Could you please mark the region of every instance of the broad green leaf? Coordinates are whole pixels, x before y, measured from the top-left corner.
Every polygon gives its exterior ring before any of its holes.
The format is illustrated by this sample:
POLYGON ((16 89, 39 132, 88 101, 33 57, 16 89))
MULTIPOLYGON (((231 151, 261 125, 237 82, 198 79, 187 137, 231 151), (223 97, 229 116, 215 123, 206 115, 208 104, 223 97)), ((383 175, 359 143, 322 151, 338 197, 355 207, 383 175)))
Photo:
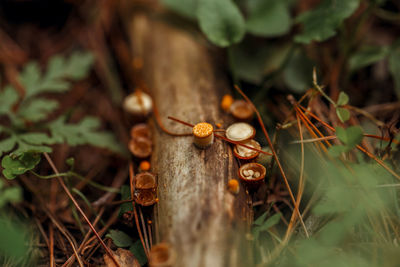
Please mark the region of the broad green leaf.
POLYGON ((361 127, 357 126, 351 126, 345 129, 341 127, 336 127, 336 134, 339 140, 345 144, 348 148, 353 148, 361 142, 363 138, 363 132, 361 127))
POLYGON ((345 122, 350 119, 350 112, 345 108, 337 107, 336 109, 336 113, 341 122, 345 122))
POLYGON ((339 157, 341 154, 349 151, 346 146, 340 145, 334 145, 329 148, 328 153, 331 155, 329 156, 335 157, 339 157))
POLYGON ((253 223, 254 225, 259 226, 263 224, 268 214, 268 212, 266 212, 264 213, 256 219, 253 223))
POLYGON ((198 2, 197 15, 200 27, 210 41, 218 46, 225 47, 240 42, 244 36, 245 32, 245 22, 243 17, 235 3, 230 0, 221 0, 217 1, 213 0, 202 0, 198 2))
POLYGON ((246 24, 247 31, 255 35, 266 37, 273 37, 282 35, 286 34, 290 30, 291 24, 291 19, 290 14, 287 3, 281 0, 264 0, 262 1, 255 1, 260 4, 250 10, 249 11, 249 15, 246 24))
POLYGON ((341 91, 338 98, 337 105, 341 106, 346 105, 347 105, 349 101, 349 97, 345 92, 341 91))
POLYGON ((58 106, 58 101, 42 98, 36 98, 22 104, 19 109, 17 115, 21 118, 28 121, 32 122, 36 122, 47 118, 50 113, 54 111, 58 106))
POLYGON ((10 111, 11 113, 12 106, 16 103, 18 99, 18 95, 16 91, 13 87, 9 86, 7 86, 1 91, 0 92, 0 115, 9 113, 10 111))
POLYGON ((40 155, 36 153, 31 153, 27 152, 25 153, 21 153, 23 154, 17 156, 13 155, 7 155, 3 157, 1 164, 4 169, 3 171, 3 175, 8 179, 12 179, 16 177, 18 175, 20 175, 28 171, 33 169, 40 161, 40 155))
POLYGON ((395 92, 397 95, 398 99, 400 99, 400 50, 398 49, 396 50, 395 50, 390 54, 389 61, 389 66, 390 72, 393 78, 394 84, 395 92))
POLYGON ((140 265, 143 266, 147 263, 147 258, 143 248, 142 242, 141 244, 140 240, 137 240, 129 249, 139 262, 140 265))
POLYGON ((303 24, 303 32, 295 36, 295 42, 304 43, 308 44, 312 41, 324 41, 336 34, 336 29, 342 24, 344 20, 352 15, 359 5, 360 0, 323 0, 323 2, 316 8, 301 14, 296 18, 296 21, 303 24))
POLYGON ((11 220, 4 215, 3 213, 0 217, 0 234, 2 241, 0 244, 0 256, 7 256, 15 259, 20 260, 27 257, 29 248, 28 246, 27 239, 26 227, 23 226, 16 222, 11 220))
POLYGON ((259 46, 245 40, 237 45, 233 46, 229 48, 229 52, 230 66, 235 76, 241 80, 252 83, 257 84, 261 83, 265 73, 264 74, 265 67, 271 56, 271 47, 265 45, 259 46))
POLYGON ((128 247, 134 244, 132 238, 125 233, 121 231, 117 230, 110 230, 108 234, 105 236, 111 238, 116 246, 119 247, 128 247))
POLYGON ((369 46, 361 48, 359 51, 351 55, 349 62, 349 67, 351 71, 355 71, 362 68, 373 64, 379 61, 384 59, 388 54, 389 50, 388 47, 382 46, 369 46))
POLYGON ((11 136, 7 138, 0 141, 0 156, 4 153, 9 151, 13 149, 15 146, 17 142, 17 139, 13 136, 11 136))
POLYGON ((289 60, 283 72, 283 75, 285 83, 291 90, 297 93, 302 93, 306 91, 310 87, 312 83, 312 74, 313 68, 315 64, 307 57, 303 51, 299 50, 294 53, 289 60))
POLYGON ((55 142, 46 134, 44 133, 37 133, 33 132, 31 133, 27 133, 18 135, 18 138, 29 144, 35 145, 52 144, 55 142))
POLYGON ((183 16, 191 19, 195 19, 196 15, 197 3, 200 0, 183 0, 185 1, 179 0, 162 0, 163 4, 172 10, 183 16))
POLYGON ((51 137, 53 141, 57 143, 61 143, 65 142, 72 146, 79 145, 88 144, 99 147, 108 149, 114 152, 123 154, 124 150, 111 133, 105 132, 99 132, 98 129, 100 125, 100 121, 95 117, 87 116, 78 123, 76 124, 71 124, 66 122, 66 117, 61 117, 54 121, 48 124, 52 137, 51 137))
POLYGON ((277 213, 267 219, 259 228, 260 231, 264 231, 267 230, 278 223, 280 221, 281 213, 277 213))
POLYGON ((0 209, 3 208, 6 204, 10 203, 14 203, 18 202, 22 200, 22 190, 21 188, 17 186, 12 186, 14 187, 9 187, 2 189, 0 189, 0 209))

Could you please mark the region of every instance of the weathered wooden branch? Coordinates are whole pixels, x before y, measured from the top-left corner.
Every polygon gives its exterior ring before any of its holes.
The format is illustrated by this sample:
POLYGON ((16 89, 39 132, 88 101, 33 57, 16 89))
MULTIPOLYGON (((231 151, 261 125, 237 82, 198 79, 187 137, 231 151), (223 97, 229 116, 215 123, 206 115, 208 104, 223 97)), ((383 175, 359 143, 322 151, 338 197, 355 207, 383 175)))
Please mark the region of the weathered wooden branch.
MULTIPOLYGON (((227 191, 227 181, 233 178, 237 179, 237 163, 228 144, 218 138, 212 146, 205 150, 200 150, 193 145, 191 136, 185 137, 176 137, 167 135, 154 124, 154 149, 152 159, 153 170, 158 174, 158 190, 159 202, 155 208, 156 241, 166 241, 173 246, 178 256, 176 266, 239 266, 243 264, 242 260, 246 253, 241 249, 242 243, 241 235, 252 214, 245 191, 242 186, 239 195, 233 195, 227 191)), ((211 54, 202 38, 170 25, 158 16, 137 12, 131 16, 128 27, 134 58, 142 60, 143 66, 140 77, 152 95, 160 114, 162 121, 167 128, 175 132, 190 132, 191 128, 167 120, 167 116, 173 116, 194 124, 204 121, 214 124, 221 123, 226 127, 230 119, 219 109, 219 103, 223 94, 229 91, 225 77, 216 68, 211 54)))

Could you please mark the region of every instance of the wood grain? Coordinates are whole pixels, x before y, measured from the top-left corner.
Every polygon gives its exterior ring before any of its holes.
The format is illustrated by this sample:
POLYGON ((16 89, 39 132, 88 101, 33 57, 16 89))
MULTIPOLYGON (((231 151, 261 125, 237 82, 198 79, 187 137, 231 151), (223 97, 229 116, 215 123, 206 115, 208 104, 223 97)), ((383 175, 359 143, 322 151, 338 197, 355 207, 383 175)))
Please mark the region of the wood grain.
MULTIPOLYGON (((200 150, 193 145, 191 136, 185 137, 173 137, 162 132, 158 127, 154 125, 154 149, 152 159, 153 170, 158 176, 158 188, 159 202, 155 209, 156 242, 167 241, 175 248, 178 255, 177 266, 242 266, 246 254, 242 248, 243 242, 241 234, 250 220, 251 212, 245 190, 241 188, 239 195, 233 195, 227 191, 227 181, 232 178, 237 179, 237 163, 228 144, 221 140, 216 140, 212 146, 204 150, 200 150)), ((215 66, 212 54, 206 46, 206 42, 199 36, 171 25, 158 16, 136 12, 131 18, 128 27, 134 57, 143 59, 143 68, 140 75, 153 97, 165 126, 175 132, 190 132, 192 128, 167 120, 167 116, 173 116, 194 124, 204 121, 214 124, 221 123, 227 127, 230 118, 220 110, 219 103, 223 94, 229 92, 226 78, 215 66)))

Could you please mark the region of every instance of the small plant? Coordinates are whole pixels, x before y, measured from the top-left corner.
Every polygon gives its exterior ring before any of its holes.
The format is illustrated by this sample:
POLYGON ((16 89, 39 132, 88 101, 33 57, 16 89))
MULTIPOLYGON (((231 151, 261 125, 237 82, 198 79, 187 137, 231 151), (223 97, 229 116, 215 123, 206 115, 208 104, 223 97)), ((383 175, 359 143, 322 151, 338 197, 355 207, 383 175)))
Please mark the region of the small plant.
POLYGON ((89 116, 84 117, 79 123, 68 123, 68 115, 64 115, 49 121, 49 117, 59 106, 57 101, 44 96, 45 93, 66 93, 72 88, 72 82, 81 80, 88 75, 94 58, 90 53, 76 52, 69 57, 55 56, 50 59, 46 71, 42 73, 39 66, 36 62, 30 62, 23 69, 18 79, 24 90, 23 94, 19 95, 11 85, 6 86, 0 93, 0 116, 7 117, 8 124, 0 126, 0 155, 8 153, 2 160, 3 174, 6 178, 11 179, 32 169, 40 162, 40 153, 53 151, 50 145, 66 143, 72 146, 86 144, 105 148, 118 153, 123 153, 123 150, 111 133, 98 131, 101 122, 96 118, 89 116))

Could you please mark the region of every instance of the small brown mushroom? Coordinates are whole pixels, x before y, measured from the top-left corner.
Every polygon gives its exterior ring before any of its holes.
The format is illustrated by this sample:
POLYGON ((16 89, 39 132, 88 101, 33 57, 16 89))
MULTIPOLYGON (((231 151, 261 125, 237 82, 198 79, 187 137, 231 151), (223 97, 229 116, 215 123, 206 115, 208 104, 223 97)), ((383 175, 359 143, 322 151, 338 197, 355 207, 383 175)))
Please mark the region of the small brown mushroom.
MULTIPOLYGON (((236 157, 242 160, 250 161, 251 160, 255 159, 260 153, 257 151, 249 149, 245 147, 239 145, 235 145, 233 152, 236 157)), ((252 139, 241 143, 243 144, 257 149, 260 150, 261 148, 260 144, 256 141, 252 139)))
POLYGON ((226 130, 225 134, 227 138, 233 141, 239 141, 239 142, 248 140, 253 138, 254 137, 256 132, 254 128, 250 124, 242 122, 238 122, 240 123, 235 123, 229 126, 226 130))
POLYGON ((141 137, 137 137, 139 138, 131 139, 129 142, 128 147, 132 154, 136 157, 142 159, 147 158, 151 155, 152 151, 152 141, 149 139, 141 137))
POLYGON ((254 112, 250 104, 243 100, 235 100, 230 107, 230 111, 233 116, 238 120, 243 121, 249 121, 253 118, 254 112))
POLYGON ((141 173, 140 173, 135 176, 135 188, 140 190, 155 189, 157 186, 156 178, 155 174, 154 174, 150 172, 143 172, 141 173))
POLYGON ((177 256, 175 251, 169 244, 165 243, 159 243, 151 248, 150 254, 149 257, 149 266, 152 267, 171 267, 175 265, 176 260, 177 256))
POLYGON ((135 138, 141 137, 149 139, 151 139, 151 133, 150 128, 147 124, 143 123, 141 123, 134 125, 131 129, 130 134, 132 139, 137 139, 135 138))
POLYGON ((156 190, 137 190, 134 195, 135 202, 143 206, 150 206, 154 204, 158 201, 156 192, 154 191, 156 190))
POLYGON ((260 164, 256 163, 249 163, 242 165, 239 169, 239 178, 250 188, 254 189, 258 187, 263 181, 266 175, 266 170, 264 166, 260 164))

